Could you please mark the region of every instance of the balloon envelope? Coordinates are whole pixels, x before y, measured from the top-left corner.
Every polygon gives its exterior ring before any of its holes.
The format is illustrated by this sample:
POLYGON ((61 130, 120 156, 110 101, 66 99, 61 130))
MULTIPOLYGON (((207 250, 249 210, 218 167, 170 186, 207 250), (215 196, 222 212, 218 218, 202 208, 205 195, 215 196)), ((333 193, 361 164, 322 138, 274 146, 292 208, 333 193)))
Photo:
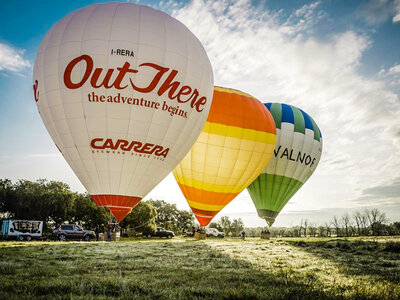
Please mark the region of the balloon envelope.
POLYGON ((206 226, 219 211, 224 207, 252 182, 265 167, 272 155, 276 139, 276 131, 274 122, 271 115, 261 102, 249 95, 236 90, 218 87, 215 86, 213 100, 207 121, 198 139, 190 151, 175 169, 173 173, 177 182, 197 219, 202 226, 206 226))
POLYGON ((43 39, 36 58, 33 75, 35 100, 42 119, 50 135, 68 163, 98 206, 107 206, 120 222, 139 201, 173 169, 191 148, 204 126, 212 100, 213 80, 212 68, 204 49, 198 40, 183 24, 164 13, 145 6, 128 3, 113 3, 92 5, 72 12, 53 26, 43 39))
POLYGON ((247 189, 256 207, 259 217, 265 219, 270 226, 274 223, 276 217, 285 205, 297 191, 308 179, 312 174, 317 166, 321 156, 322 150, 322 138, 320 130, 312 118, 307 114, 301 110, 293 106, 277 103, 266 103, 265 105, 269 110, 274 118, 277 130, 277 140, 274 153, 268 165, 256 179, 247 189))

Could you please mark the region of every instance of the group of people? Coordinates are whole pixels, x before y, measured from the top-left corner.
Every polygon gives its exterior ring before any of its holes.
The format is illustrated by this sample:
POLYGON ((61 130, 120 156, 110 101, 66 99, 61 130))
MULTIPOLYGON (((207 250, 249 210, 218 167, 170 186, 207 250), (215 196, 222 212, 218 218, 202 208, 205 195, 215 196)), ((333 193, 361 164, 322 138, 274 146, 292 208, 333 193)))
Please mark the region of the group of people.
MULTIPOLYGON (((120 230, 120 227, 118 223, 109 222, 106 229, 106 241, 111 241, 112 239, 112 233, 117 232, 120 230)), ((99 241, 100 239, 100 234, 101 232, 99 227, 98 225, 95 229, 96 241, 99 241)))
POLYGON ((269 239, 270 237, 270 230, 269 232, 268 228, 267 228, 264 230, 265 229, 261 230, 261 239, 269 239))
POLYGON ((204 234, 206 233, 205 228, 202 226, 201 226, 196 229, 196 228, 194 225, 192 228, 193 236, 195 235, 195 231, 196 232, 204 234))

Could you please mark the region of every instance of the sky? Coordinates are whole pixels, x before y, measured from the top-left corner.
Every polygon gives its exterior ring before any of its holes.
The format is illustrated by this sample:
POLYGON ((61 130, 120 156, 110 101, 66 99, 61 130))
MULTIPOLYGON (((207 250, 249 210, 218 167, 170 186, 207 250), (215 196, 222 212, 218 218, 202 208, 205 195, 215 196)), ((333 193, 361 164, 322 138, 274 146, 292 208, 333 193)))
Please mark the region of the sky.
MULTIPOLYGON (((180 20, 199 38, 206 50, 213 68, 215 85, 235 88, 250 94, 263 102, 283 102, 300 108, 312 116, 321 130, 323 137, 323 149, 321 161, 313 175, 288 203, 276 220, 274 226, 293 226, 306 219, 318 224, 329 222, 334 215, 338 216, 367 208, 377 208, 385 212, 390 221, 400 221, 400 0, 380 0, 358 1, 336 0, 306 1, 299 0, 235 1, 171 1, 130 1, 159 9, 180 20)), ((36 54, 42 39, 51 26, 73 10, 101 1, 0 1, 0 178, 36 180, 40 178, 64 181, 75 191, 84 192, 83 187, 54 145, 37 112, 32 90, 32 71, 36 54)), ((242 218, 246 226, 264 226, 265 222, 259 218, 247 190, 242 192, 216 216, 216 220, 225 215, 231 218, 242 218)), ((162 199, 175 204, 181 209, 190 210, 172 175, 168 175, 145 199, 162 199)))

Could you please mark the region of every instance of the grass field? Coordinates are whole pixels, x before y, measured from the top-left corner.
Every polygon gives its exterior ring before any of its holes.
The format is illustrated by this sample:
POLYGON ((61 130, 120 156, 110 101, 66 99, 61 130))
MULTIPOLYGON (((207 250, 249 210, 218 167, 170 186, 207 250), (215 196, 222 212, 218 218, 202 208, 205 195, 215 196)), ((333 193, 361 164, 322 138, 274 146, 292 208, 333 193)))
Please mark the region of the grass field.
POLYGON ((238 299, 400 299, 400 239, 377 238, 363 239, 274 239, 270 240, 248 239, 244 241, 237 239, 208 239, 204 241, 196 241, 192 239, 175 238, 171 240, 137 240, 112 242, 0 242, 0 299, 12 299, 57 298, 61 299, 122 298, 145 298, 172 299, 183 298, 238 299))

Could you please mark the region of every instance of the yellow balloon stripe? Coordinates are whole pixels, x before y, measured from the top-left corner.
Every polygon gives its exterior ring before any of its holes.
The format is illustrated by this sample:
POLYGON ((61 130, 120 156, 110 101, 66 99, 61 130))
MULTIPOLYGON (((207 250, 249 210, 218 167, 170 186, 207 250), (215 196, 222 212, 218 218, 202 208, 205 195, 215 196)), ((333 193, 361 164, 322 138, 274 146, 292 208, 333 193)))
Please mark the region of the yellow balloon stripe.
POLYGON ((264 143, 275 144, 276 142, 276 134, 244 128, 234 126, 230 126, 223 124, 208 122, 207 121, 202 131, 205 132, 218 135, 243 139, 264 143))
POLYGON ((219 211, 223 209, 226 205, 227 204, 221 205, 216 205, 199 203, 199 202, 192 201, 188 199, 187 200, 187 201, 190 206, 190 207, 201 210, 210 211, 219 211))
POLYGON ((259 161, 266 155, 272 155, 274 148, 274 143, 257 142, 249 140, 230 137, 224 137, 219 135, 202 132, 199 138, 187 156, 181 162, 178 168, 174 169, 174 175, 178 183, 207 191, 211 191, 229 193, 236 193, 240 192, 252 182, 252 179, 262 171, 263 167, 259 165, 259 161), (208 158, 204 162, 204 157, 208 158))
POLYGON ((175 178, 178 183, 183 184, 199 189, 203 190, 216 192, 221 193, 227 192, 232 193, 238 193, 242 191, 243 190, 243 186, 239 186, 231 185, 233 186, 225 185, 220 185, 212 183, 209 183, 189 177, 185 177, 177 175, 175 178))
POLYGON ((226 93, 235 94, 247 97, 254 99, 255 99, 254 97, 249 94, 233 89, 232 89, 221 87, 214 86, 214 91, 217 91, 226 93))
MULTIPOLYGON (((195 144, 191 150, 197 152, 208 153, 207 160, 209 155, 213 155, 218 156, 224 154, 224 156, 235 155, 232 159, 237 157, 238 152, 231 152, 234 151, 240 151, 240 154, 245 154, 246 152, 250 152, 265 153, 265 151, 269 151, 269 148, 274 148, 275 141, 266 143, 267 142, 261 142, 250 140, 232 137, 225 137, 217 134, 202 132, 199 137, 195 144), (211 147, 209 151, 206 147, 211 147), (211 152, 216 151, 218 152, 211 152)), ((252 153, 246 153, 250 155, 252 153)))

